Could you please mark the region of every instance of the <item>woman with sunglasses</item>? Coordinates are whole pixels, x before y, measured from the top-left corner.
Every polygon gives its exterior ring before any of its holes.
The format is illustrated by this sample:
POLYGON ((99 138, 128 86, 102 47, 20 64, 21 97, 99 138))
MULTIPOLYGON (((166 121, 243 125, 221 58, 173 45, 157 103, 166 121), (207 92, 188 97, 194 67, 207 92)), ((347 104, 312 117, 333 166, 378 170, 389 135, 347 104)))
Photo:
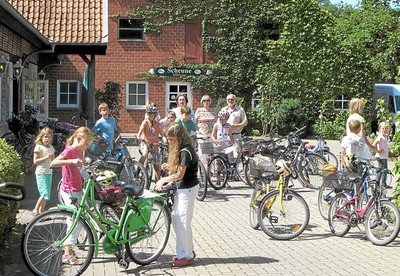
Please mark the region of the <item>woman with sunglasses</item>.
POLYGON ((204 163, 206 156, 202 152, 202 148, 201 144, 209 142, 212 143, 211 136, 213 126, 216 121, 216 114, 215 110, 211 106, 211 99, 209 95, 203 95, 200 102, 201 102, 202 106, 196 110, 195 117, 195 122, 198 127, 197 135, 198 141, 199 146, 198 153, 201 160, 204 163))

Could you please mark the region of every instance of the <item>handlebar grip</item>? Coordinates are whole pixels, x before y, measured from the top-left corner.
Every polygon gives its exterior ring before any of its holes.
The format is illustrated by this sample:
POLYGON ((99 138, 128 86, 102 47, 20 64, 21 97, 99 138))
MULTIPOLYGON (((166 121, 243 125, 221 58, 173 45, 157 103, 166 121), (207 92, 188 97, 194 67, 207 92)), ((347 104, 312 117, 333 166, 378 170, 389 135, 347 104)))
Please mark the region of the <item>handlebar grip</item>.
POLYGON ((19 190, 21 192, 19 195, 15 195, 0 193, 0 198, 3 199, 15 201, 20 201, 24 199, 25 197, 25 190, 24 186, 20 183, 9 182, 5 182, 0 184, 0 190, 7 188, 10 188, 19 190))

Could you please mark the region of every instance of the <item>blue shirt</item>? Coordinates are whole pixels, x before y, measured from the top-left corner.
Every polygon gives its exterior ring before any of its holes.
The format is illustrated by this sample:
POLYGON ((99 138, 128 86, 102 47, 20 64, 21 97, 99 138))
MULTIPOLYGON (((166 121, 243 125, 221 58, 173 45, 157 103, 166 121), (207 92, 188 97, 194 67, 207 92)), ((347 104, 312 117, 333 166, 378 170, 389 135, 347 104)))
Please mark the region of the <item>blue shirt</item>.
POLYGON ((190 118, 187 122, 183 122, 181 118, 177 118, 176 121, 176 123, 180 124, 185 127, 185 128, 190 136, 191 132, 191 131, 195 131, 194 132, 198 129, 197 128, 196 122, 195 124, 190 118))
POLYGON ((99 135, 105 139, 106 139, 109 144, 107 151, 112 151, 113 149, 113 145, 114 131, 117 130, 116 122, 114 117, 108 117, 108 119, 101 118, 98 120, 93 128, 93 131, 95 135, 99 135))

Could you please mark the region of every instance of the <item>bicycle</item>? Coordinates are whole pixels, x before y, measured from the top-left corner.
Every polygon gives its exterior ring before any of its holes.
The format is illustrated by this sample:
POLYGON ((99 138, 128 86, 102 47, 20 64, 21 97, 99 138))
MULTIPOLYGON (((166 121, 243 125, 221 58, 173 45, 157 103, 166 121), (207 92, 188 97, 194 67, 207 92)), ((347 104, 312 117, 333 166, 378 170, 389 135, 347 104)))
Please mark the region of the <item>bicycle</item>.
POLYGON ((311 152, 318 154, 324 157, 327 161, 327 162, 332 164, 338 167, 339 163, 337 157, 332 153, 327 145, 326 141, 324 139, 320 134, 317 138, 317 144, 315 145, 306 145, 306 149, 311 152))
MULTIPOLYGON (((389 200, 385 195, 384 188, 374 180, 361 182, 362 178, 358 175, 355 175, 346 179, 340 183, 342 190, 353 190, 353 196, 346 193, 340 193, 335 196, 332 201, 329 209, 328 220, 331 231, 335 236, 343 236, 347 234, 352 227, 358 227, 358 223, 364 223, 367 238, 375 245, 386 245, 393 241, 399 233, 400 229, 400 213, 396 205, 389 200), (366 204, 360 199, 360 194, 365 193, 371 187, 371 193, 366 204)), ((360 161, 364 168, 364 172, 374 166, 368 162, 360 161)))
POLYGON ((245 177, 245 165, 248 161, 249 149, 248 145, 248 141, 242 141, 238 140, 236 145, 226 148, 222 149, 219 147, 214 147, 213 152, 209 154, 211 158, 207 168, 207 173, 209 184, 216 190, 223 189, 226 185, 228 180, 235 180, 237 179, 247 184, 245 177), (228 159, 228 154, 234 151, 237 151, 237 155, 232 162, 228 159))
MULTIPOLYGON (((143 141, 143 143, 145 143, 147 147, 149 152, 146 160, 145 160, 143 165, 148 175, 149 181, 149 188, 151 184, 151 182, 153 178, 154 166, 159 166, 159 168, 161 168, 162 163, 167 162, 168 154, 168 144, 166 144, 161 141, 158 142, 160 143, 148 143, 143 141), (155 156, 159 156, 159 160, 156 160, 155 156)), ((160 169, 160 177, 164 177, 165 176, 165 172, 160 169)), ((142 156, 142 153, 139 148, 139 152, 142 156)))
POLYGON ((274 239, 281 240, 290 240, 300 235, 305 230, 309 223, 310 215, 310 211, 306 202, 302 196, 290 188, 289 181, 291 174, 291 169, 286 167, 285 161, 281 160, 277 160, 277 168, 279 175, 276 189, 269 192, 264 195, 258 207, 258 222, 265 234, 274 239))
POLYGON ((116 255, 119 266, 128 269, 130 260, 141 265, 147 265, 157 259, 163 251, 169 238, 171 217, 170 208, 170 194, 156 194, 144 189, 140 185, 133 183, 123 186, 124 200, 122 211, 118 218, 118 223, 108 219, 100 213, 96 205, 88 204, 88 197, 93 203, 95 199, 95 187, 96 172, 88 166, 84 167, 90 173, 81 201, 73 200, 77 208, 64 205, 58 205, 58 209, 49 210, 34 218, 27 226, 23 234, 21 246, 23 259, 28 268, 36 275, 80 275, 88 268, 93 257, 98 255, 99 249, 99 237, 95 234, 98 228, 104 236, 102 243, 104 253, 116 255), (66 245, 74 248, 75 257, 82 261, 74 265, 62 264, 63 249, 66 245))

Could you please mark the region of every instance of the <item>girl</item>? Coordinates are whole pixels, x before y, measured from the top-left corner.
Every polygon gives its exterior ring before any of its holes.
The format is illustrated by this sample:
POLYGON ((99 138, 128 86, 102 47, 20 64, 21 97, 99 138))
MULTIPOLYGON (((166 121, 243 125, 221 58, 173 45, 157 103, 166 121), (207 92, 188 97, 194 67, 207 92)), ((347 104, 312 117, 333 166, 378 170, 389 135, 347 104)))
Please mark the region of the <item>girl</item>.
MULTIPOLYGON (((83 163, 83 153, 90 145, 93 141, 93 133, 88 127, 79 127, 67 141, 65 150, 56 158, 51 163, 51 167, 62 167, 62 183, 60 187, 60 194, 66 204, 75 207, 72 203, 71 198, 76 198, 80 203, 82 196, 82 177, 80 173, 80 168, 83 163)), ((70 246, 65 246, 62 260, 64 264, 75 265, 79 265, 82 263, 70 246)), ((78 226, 69 238, 68 244, 74 244, 76 241, 80 230, 78 226)), ((72 225, 72 221, 68 221, 67 225, 69 229, 72 225)))
POLYGON ((193 240, 191 224, 194 210, 194 202, 199 188, 197 175, 198 161, 196 153, 191 144, 191 141, 187 132, 183 126, 174 122, 167 130, 166 135, 169 141, 169 148, 168 163, 163 163, 161 169, 169 171, 169 176, 164 177, 157 181, 155 189, 160 191, 163 185, 173 181, 179 181, 178 189, 175 196, 172 214, 172 222, 176 236, 176 251, 177 255, 172 257, 173 266, 178 267, 192 265, 194 262, 193 240))
POLYGON ((232 126, 227 121, 230 115, 228 111, 226 110, 221 110, 218 114, 218 122, 214 124, 212 131, 211 137, 214 143, 223 148, 227 148, 233 144, 232 126))
POLYGON ((50 167, 51 162, 55 157, 54 153, 55 151, 52 145, 53 137, 53 131, 47 127, 42 129, 35 141, 33 164, 37 166, 35 172, 37 185, 40 196, 37 202, 33 211, 33 215, 35 216, 43 212, 46 205, 46 201, 50 201, 52 178, 52 170, 50 167))
POLYGON ((155 120, 159 112, 156 106, 149 105, 146 109, 146 119, 142 123, 139 129, 138 135, 143 141, 140 146, 140 148, 142 155, 139 160, 142 165, 148 157, 149 151, 149 145, 154 143, 153 148, 154 149, 153 156, 153 162, 156 182, 160 177, 160 168, 158 164, 160 158, 158 152, 158 148, 159 136, 165 135, 163 129, 159 121, 155 120))
POLYGON ((376 153, 375 157, 379 158, 378 159, 379 169, 377 175, 377 183, 381 185, 386 188, 392 188, 391 186, 387 185, 386 181, 387 177, 387 172, 385 171, 388 167, 388 159, 389 155, 388 150, 388 137, 390 129, 390 124, 387 122, 381 122, 379 125, 379 133, 376 139, 373 144, 375 148, 376 153))

